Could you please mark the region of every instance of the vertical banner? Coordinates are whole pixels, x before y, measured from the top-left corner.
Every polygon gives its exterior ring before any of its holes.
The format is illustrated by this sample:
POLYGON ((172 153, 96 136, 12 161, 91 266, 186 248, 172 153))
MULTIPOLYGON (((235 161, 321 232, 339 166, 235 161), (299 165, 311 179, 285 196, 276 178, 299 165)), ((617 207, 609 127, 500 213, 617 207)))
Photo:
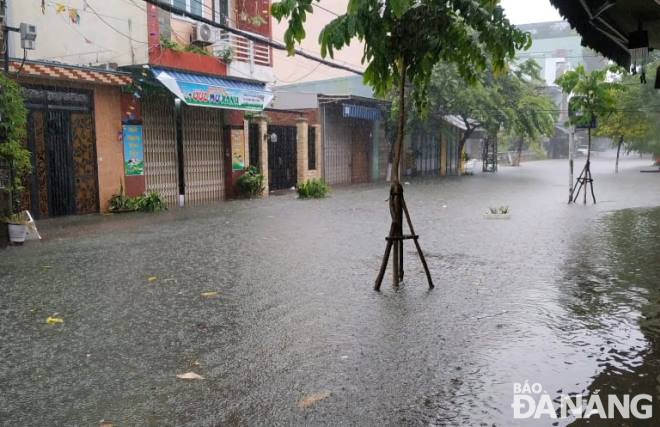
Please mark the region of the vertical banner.
POLYGON ((123 125, 123 131, 124 157, 125 176, 140 176, 144 175, 144 158, 142 132, 142 125, 123 125))
POLYGON ((245 151, 244 130, 232 129, 231 132, 231 141, 232 163, 232 171, 238 171, 245 169, 245 151))

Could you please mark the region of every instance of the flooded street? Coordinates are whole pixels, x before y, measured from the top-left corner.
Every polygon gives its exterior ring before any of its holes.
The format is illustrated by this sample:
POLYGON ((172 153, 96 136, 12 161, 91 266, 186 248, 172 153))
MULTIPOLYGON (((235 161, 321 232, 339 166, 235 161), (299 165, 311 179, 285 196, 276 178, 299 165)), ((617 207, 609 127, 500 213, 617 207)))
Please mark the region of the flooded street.
MULTIPOLYGON (((118 426, 149 425, 217 426, 222 425, 565 425, 566 419, 513 420, 513 383, 539 383, 553 399, 562 394, 652 394, 654 418, 647 425, 658 425, 660 405, 660 173, 639 173, 651 163, 633 157, 622 160, 620 174, 614 175, 613 159, 596 159, 592 166, 597 205, 567 205, 567 161, 541 161, 470 177, 415 180, 404 186, 407 203, 436 286, 430 292, 412 243, 405 242, 405 285, 395 292, 389 268, 380 294, 372 290, 389 226, 386 183, 337 188, 324 200, 300 201, 291 193, 262 200, 237 201, 152 215, 87 216, 45 221, 42 227, 46 239, 0 253, 0 333, 3 358, 0 367, 0 425, 96 425, 104 418, 118 426), (510 206, 510 220, 485 220, 482 213, 492 206, 510 206), (193 370, 205 380, 185 381, 175 375, 193 370), (63 324, 45 324, 48 316, 62 317, 63 324), (204 292, 218 292, 215 298, 201 296, 204 292)), ((592 421, 589 425, 621 425, 621 421, 592 421)))

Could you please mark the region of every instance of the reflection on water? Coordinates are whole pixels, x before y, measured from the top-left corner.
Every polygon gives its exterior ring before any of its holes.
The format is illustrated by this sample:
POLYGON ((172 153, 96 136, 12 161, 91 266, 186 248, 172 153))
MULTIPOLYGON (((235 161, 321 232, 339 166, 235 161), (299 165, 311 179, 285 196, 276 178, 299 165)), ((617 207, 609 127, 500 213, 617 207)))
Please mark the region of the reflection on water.
MULTIPOLYGON (((653 419, 644 424, 636 420, 634 425, 657 425, 660 410, 660 208, 639 210, 625 210, 612 213, 599 220, 576 244, 570 261, 565 268, 565 288, 562 302, 573 322, 563 330, 565 339, 577 339, 574 343, 581 345, 580 337, 590 344, 602 340, 604 344, 588 357, 595 357, 598 364, 599 370, 585 394, 616 395, 620 397, 625 394, 635 395, 646 394, 653 396, 653 419)), ((592 418, 590 423, 586 420, 576 420, 573 425, 622 425, 623 420, 604 420, 592 418)), ((603 405, 607 408, 606 398, 602 397, 603 405)))

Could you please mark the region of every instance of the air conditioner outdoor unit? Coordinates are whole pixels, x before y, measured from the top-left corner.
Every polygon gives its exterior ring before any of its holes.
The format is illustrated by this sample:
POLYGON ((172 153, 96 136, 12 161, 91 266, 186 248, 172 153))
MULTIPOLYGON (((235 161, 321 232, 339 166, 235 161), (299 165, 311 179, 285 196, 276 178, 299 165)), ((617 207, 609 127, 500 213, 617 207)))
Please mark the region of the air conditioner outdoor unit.
POLYGON ((193 37, 193 43, 198 44, 196 45, 206 46, 210 45, 214 43, 213 36, 213 32, 210 26, 206 24, 197 22, 195 26, 193 37))

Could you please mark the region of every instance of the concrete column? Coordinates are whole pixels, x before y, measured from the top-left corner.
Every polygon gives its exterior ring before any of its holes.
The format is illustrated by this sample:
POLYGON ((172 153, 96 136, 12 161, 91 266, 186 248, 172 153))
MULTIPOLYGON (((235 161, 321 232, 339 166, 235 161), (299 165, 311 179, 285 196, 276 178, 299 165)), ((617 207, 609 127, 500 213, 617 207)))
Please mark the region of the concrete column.
POLYGON ((440 175, 442 176, 446 176, 447 168, 446 169, 447 161, 447 136, 442 133, 441 132, 440 139, 441 137, 440 158, 440 175))
POLYGON ((323 175, 323 169, 322 171, 324 158, 322 151, 321 137, 322 137, 320 125, 315 125, 313 126, 316 136, 315 143, 316 163, 316 177, 320 179, 323 175))
POLYGON ((296 131, 297 139, 296 143, 297 147, 297 183, 300 184, 306 181, 308 162, 308 123, 307 119, 303 117, 296 118, 296 131))
POLYGON ((250 124, 249 120, 243 120, 243 133, 244 139, 243 137, 244 151, 244 157, 245 155, 244 164, 246 169, 250 167, 250 159, 249 142, 250 138, 249 133, 249 124, 250 124))
POLYGON ((268 197, 269 191, 268 154, 268 118, 264 115, 260 114, 253 116, 253 120, 259 125, 259 149, 260 147, 259 157, 260 165, 255 165, 264 178, 264 190, 261 196, 268 197))

